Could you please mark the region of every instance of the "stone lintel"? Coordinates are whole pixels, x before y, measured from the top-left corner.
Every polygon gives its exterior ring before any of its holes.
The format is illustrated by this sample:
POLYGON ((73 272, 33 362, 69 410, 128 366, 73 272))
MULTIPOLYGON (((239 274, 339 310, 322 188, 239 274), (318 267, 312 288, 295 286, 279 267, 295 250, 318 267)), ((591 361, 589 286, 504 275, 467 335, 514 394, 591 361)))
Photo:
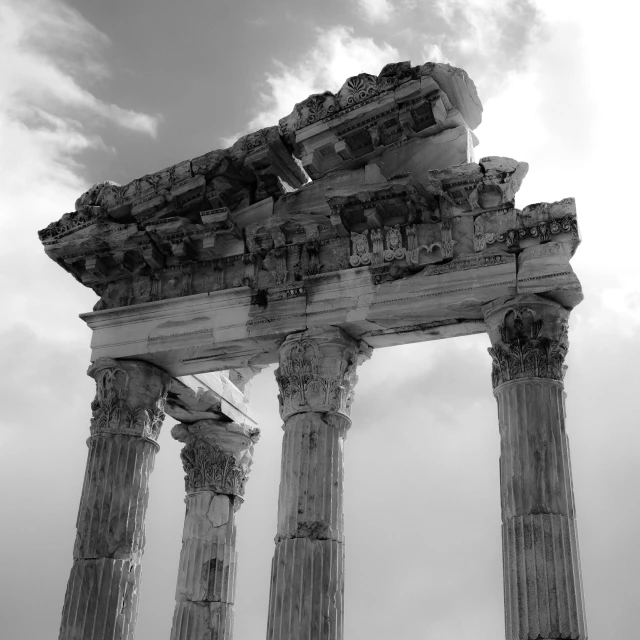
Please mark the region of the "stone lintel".
POLYGON ((308 278, 295 294, 267 302, 266 306, 252 304, 251 289, 241 288, 85 314, 81 316, 93 330, 92 357, 133 357, 156 364, 175 377, 207 371, 266 365, 277 362, 277 349, 286 336, 293 332, 329 325, 340 327, 351 337, 362 340, 372 348, 485 331, 481 304, 515 293, 517 285, 515 257, 504 252, 427 267, 417 275, 378 283, 370 268, 366 267, 308 278))
MULTIPOLYGON (((155 364, 174 376, 187 376, 209 371, 263 366, 277 362, 277 349, 288 334, 321 326, 336 326, 373 348, 485 332, 483 306, 494 300, 517 295, 521 282, 517 277, 515 256, 504 252, 496 252, 429 266, 417 274, 393 281, 385 271, 380 274, 381 283, 368 266, 309 278, 301 286, 278 299, 266 298, 264 305, 256 304, 250 288, 239 288, 85 314, 81 316, 93 330, 92 357, 136 358, 155 364)), ((554 254, 550 264, 543 256, 529 261, 525 274, 529 283, 550 281, 547 297, 569 292, 560 302, 577 303, 582 297, 578 282, 565 257, 556 265, 559 256, 554 254)), ((247 411, 232 399, 228 402, 245 415, 247 411)), ((201 376, 194 386, 203 386, 201 376)))

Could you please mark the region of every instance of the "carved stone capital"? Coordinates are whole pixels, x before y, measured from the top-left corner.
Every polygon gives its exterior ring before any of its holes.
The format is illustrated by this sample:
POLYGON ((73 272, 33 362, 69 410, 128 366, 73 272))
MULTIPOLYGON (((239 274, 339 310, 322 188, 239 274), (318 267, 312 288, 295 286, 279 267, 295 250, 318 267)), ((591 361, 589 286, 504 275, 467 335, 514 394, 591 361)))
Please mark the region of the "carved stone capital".
POLYGON ((260 429, 251 428, 232 422, 210 419, 204 419, 191 424, 178 424, 171 431, 173 437, 186 445, 181 452, 181 458, 185 472, 185 488, 188 493, 204 490, 209 490, 221 494, 243 496, 245 487, 253 460, 254 443, 259 439, 260 429))
POLYGON ((96 380, 96 396, 91 404, 92 414, 90 428, 91 436, 98 436, 108 434, 121 434, 141 437, 156 443, 165 415, 164 409, 171 376, 156 367, 141 361, 100 358, 90 365, 87 373, 96 380))
POLYGON ((370 350, 334 326, 308 330, 301 333, 289 335, 279 349, 279 367, 275 373, 280 392, 279 394, 280 414, 285 423, 289 417, 298 413, 316 412, 335 413, 348 418, 353 397, 354 388, 357 381, 356 366, 370 355, 370 350))
POLYGON ((493 361, 492 374, 492 381, 494 389, 505 383, 521 379, 542 378, 563 382, 566 368, 564 362, 568 349, 568 321, 569 311, 559 304, 536 295, 525 295, 487 304, 483 309, 492 347, 488 349, 493 361))

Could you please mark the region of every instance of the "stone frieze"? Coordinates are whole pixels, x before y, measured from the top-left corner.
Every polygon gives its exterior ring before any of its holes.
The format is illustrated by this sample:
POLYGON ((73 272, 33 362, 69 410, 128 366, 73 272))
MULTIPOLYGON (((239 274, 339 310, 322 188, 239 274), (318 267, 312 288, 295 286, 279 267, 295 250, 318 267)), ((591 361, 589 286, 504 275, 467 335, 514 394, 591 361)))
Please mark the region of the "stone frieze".
MULTIPOLYGON (((529 166, 512 158, 489 156, 474 162, 472 129, 479 123, 481 109, 472 83, 463 72, 447 65, 388 65, 377 77, 364 74, 349 79, 338 93, 309 97, 278 125, 244 136, 228 149, 213 151, 120 186, 109 182, 94 186, 78 199, 75 210, 39 233, 47 254, 100 297, 93 310, 150 314, 163 318, 136 342, 136 353, 156 352, 179 334, 184 342, 178 363, 163 363, 174 371, 196 372, 216 357, 217 347, 204 350, 199 340, 236 342, 232 366, 260 365, 273 360, 274 344, 283 331, 302 331, 320 322, 344 326, 359 336, 377 336, 375 344, 394 344, 393 333, 403 327, 399 341, 436 332, 419 328, 435 322, 446 333, 473 330, 489 297, 510 292, 544 294, 570 308, 582 299, 581 287, 569 264, 580 240, 574 199, 516 208, 515 197, 529 166), (187 318, 172 319, 177 309, 166 303, 190 298, 189 307, 207 311, 187 318), (335 164, 307 174, 299 167, 309 153, 335 164), (374 151, 352 155, 354 138, 366 131, 374 151), (421 104, 428 102, 435 122, 421 127, 421 104), (431 308, 436 296, 441 300, 439 309, 431 308)), ((104 348, 120 354, 124 346, 104 348)))

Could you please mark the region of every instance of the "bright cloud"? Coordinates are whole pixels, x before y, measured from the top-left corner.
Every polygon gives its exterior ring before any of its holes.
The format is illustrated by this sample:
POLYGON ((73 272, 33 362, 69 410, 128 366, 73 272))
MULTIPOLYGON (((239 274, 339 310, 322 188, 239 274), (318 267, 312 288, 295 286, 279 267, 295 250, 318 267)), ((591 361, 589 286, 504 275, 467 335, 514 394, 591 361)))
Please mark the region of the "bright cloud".
POLYGON ((423 49, 422 52, 421 60, 440 63, 449 63, 450 61, 444 54, 441 48, 438 44, 426 44, 423 49))
MULTIPOLYGON (((0 8, 0 55, 3 62, 0 72, 0 83, 3 88, 0 104, 3 117, 15 122, 33 126, 34 108, 53 117, 61 118, 64 122, 60 134, 62 140, 67 138, 67 128, 71 127, 79 134, 82 130, 81 121, 91 118, 106 121, 133 131, 155 136, 159 118, 123 108, 99 99, 83 86, 97 79, 105 78, 109 72, 100 54, 109 43, 108 37, 88 22, 75 10, 58 0, 37 0, 29 2, 6 0, 0 8)), ((55 129, 56 125, 49 119, 47 127, 55 129)))
POLYGON ((360 15, 367 21, 374 23, 384 23, 388 22, 392 19, 394 12, 394 5, 388 0, 357 0, 358 8, 360 15))
POLYGON ((9 322, 30 326, 38 332, 38 309, 47 308, 50 315, 49 334, 59 338, 78 339, 78 326, 68 324, 69 312, 91 308, 96 296, 84 287, 56 291, 56 284, 68 275, 48 264, 37 237, 37 231, 69 209, 79 194, 88 187, 77 155, 90 149, 107 149, 97 132, 98 126, 105 124, 152 136, 156 134, 158 117, 127 109, 98 98, 86 87, 110 75, 102 53, 110 40, 73 9, 58 0, 4 0, 0 5, 0 133, 3 151, 0 156, 0 224, 3 234, 10 238, 0 259, 0 285, 9 296, 9 313, 4 315, 1 326, 9 322), (46 282, 42 275, 45 263, 48 268, 46 282), (15 269, 20 264, 20 279, 15 278, 15 269))
MULTIPOLYGON (((364 72, 378 74, 385 64, 399 59, 399 53, 396 48, 386 43, 379 45, 371 38, 355 36, 352 28, 338 26, 326 31, 320 32, 313 48, 301 58, 301 62, 291 67, 277 61, 277 71, 267 74, 265 82, 266 88, 260 94, 261 107, 258 112, 247 125, 247 132, 275 124, 284 116, 291 112, 294 105, 314 93, 318 93, 326 90, 337 91, 348 77, 364 72)), ((224 145, 232 144, 238 136, 232 136, 223 140, 224 145)))

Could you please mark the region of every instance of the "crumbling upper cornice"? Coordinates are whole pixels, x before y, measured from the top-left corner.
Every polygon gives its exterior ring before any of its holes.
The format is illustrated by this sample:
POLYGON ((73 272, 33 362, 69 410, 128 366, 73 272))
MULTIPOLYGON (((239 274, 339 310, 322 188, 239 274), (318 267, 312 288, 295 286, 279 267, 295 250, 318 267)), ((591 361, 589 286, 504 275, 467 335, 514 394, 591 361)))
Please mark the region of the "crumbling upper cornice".
POLYGON ((398 91, 399 102, 406 101, 409 95, 419 89, 417 85, 421 83, 432 90, 442 89, 452 106, 458 110, 470 128, 475 129, 481 122, 483 109, 474 83, 464 70, 447 64, 428 62, 421 66, 412 67, 410 61, 386 64, 378 76, 364 73, 348 78, 336 94, 326 91, 320 94, 314 94, 296 105, 292 113, 280 120, 280 131, 291 144, 295 142, 294 133, 309 126, 343 116, 381 96, 398 91))
MULTIPOLYGON (((320 321, 342 327, 377 347, 422 338, 427 311, 430 332, 469 332, 482 322, 481 304, 511 292, 544 294, 571 308, 581 300, 581 288, 568 262, 580 241, 573 198, 516 209, 514 197, 528 171, 527 163, 496 155, 474 160, 475 137, 471 130, 479 123, 482 111, 473 83, 462 69, 434 63, 414 67, 406 62, 387 65, 378 77, 362 73, 347 80, 339 92, 311 95, 276 125, 242 137, 228 149, 213 151, 122 185, 106 182, 94 186, 78 199, 75 209, 39 233, 47 255, 101 296, 94 309, 110 323, 137 316, 124 308, 136 307, 152 314, 167 309, 167 327, 155 327, 136 358, 150 349, 159 355, 161 336, 170 352, 182 296, 207 309, 200 317, 180 320, 185 352, 166 354, 173 373, 261 365, 271 360, 256 358, 259 352, 273 354, 273 346, 294 324, 297 331, 320 321), (213 341, 231 340, 233 357, 221 364, 219 347, 208 344, 211 318, 225 328, 213 341), (231 319, 212 301, 196 301, 197 296, 214 297, 223 307, 230 300, 239 305, 231 319), (497 269, 501 274, 498 289, 479 282, 497 269), (243 341, 269 335, 267 346, 243 341), (357 296, 356 309, 344 296, 357 296), (426 296, 435 296, 427 308, 426 296)), ((120 346, 116 354, 99 354, 125 358, 130 346, 120 346)))

